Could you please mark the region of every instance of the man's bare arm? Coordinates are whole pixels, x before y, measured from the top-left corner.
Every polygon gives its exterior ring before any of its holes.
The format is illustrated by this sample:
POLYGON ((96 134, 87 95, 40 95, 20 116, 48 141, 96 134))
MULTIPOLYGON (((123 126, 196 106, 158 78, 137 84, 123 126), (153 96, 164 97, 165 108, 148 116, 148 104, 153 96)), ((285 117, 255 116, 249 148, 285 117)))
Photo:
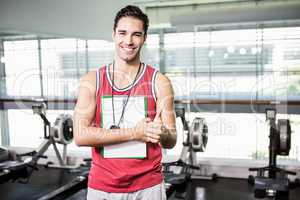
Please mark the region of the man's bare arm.
POLYGON ((173 148, 176 144, 177 139, 176 126, 176 118, 174 108, 174 94, 172 86, 170 81, 167 77, 160 73, 158 73, 156 79, 155 84, 157 100, 157 112, 161 112, 161 118, 163 126, 163 128, 162 133, 160 138, 160 142, 163 148, 173 148))

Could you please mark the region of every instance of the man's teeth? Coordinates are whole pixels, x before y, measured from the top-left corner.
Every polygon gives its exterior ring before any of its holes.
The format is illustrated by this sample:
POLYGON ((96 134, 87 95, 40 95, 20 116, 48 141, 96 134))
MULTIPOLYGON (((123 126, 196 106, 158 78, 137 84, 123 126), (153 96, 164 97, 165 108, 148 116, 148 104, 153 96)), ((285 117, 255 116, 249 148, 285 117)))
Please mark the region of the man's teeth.
POLYGON ((124 50, 128 51, 132 51, 134 49, 132 48, 125 48, 127 47, 123 48, 124 50))

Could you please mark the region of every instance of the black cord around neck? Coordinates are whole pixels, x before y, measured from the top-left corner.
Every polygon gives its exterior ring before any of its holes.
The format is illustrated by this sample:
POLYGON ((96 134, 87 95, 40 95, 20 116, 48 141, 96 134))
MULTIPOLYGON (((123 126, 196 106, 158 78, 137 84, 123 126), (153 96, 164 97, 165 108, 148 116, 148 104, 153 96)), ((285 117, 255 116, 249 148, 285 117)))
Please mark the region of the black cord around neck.
POLYGON ((114 86, 115 88, 114 81, 114 63, 113 61, 112 68, 113 66, 112 75, 112 102, 113 118, 113 125, 109 128, 112 129, 119 129, 120 127, 120 123, 123 119, 125 111, 125 109, 130 98, 132 89, 136 81, 140 71, 142 63, 140 62, 138 70, 133 81, 130 85, 130 89, 127 96, 126 100, 123 106, 122 111, 118 124, 116 126, 115 120, 114 103, 114 86))

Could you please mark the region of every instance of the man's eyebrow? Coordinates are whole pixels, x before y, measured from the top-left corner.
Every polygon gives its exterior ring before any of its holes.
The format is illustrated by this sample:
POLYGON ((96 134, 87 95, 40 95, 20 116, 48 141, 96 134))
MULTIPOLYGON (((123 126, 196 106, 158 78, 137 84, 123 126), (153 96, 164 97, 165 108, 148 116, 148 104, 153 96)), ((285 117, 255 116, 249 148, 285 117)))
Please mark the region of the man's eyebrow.
MULTIPOLYGON (((140 31, 136 31, 131 34, 138 34, 142 35, 145 33, 140 31)), ((121 33, 123 33, 128 32, 128 31, 120 29, 116 32, 121 33)))
POLYGON ((132 33, 134 34, 138 34, 143 35, 145 33, 138 31, 132 33))

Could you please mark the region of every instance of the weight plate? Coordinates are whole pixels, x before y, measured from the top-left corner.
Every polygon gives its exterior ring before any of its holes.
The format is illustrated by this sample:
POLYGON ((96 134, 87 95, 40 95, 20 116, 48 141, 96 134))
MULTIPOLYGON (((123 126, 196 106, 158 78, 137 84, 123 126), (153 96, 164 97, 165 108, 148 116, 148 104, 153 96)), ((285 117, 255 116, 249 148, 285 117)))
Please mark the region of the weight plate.
POLYGON ((68 144, 72 142, 73 138, 73 120, 71 115, 67 114, 60 114, 56 119, 54 125, 54 138, 56 142, 63 144, 68 144))
POLYGON ((193 150, 197 152, 198 151, 202 152, 205 151, 208 139, 208 130, 207 125, 204 118, 195 118, 192 123, 190 129, 190 138, 193 150))
POLYGON ((278 121, 277 128, 279 136, 278 149, 278 151, 277 151, 279 155, 285 155, 283 156, 289 155, 290 148, 291 144, 291 132, 290 121, 285 119, 279 119, 278 121))

